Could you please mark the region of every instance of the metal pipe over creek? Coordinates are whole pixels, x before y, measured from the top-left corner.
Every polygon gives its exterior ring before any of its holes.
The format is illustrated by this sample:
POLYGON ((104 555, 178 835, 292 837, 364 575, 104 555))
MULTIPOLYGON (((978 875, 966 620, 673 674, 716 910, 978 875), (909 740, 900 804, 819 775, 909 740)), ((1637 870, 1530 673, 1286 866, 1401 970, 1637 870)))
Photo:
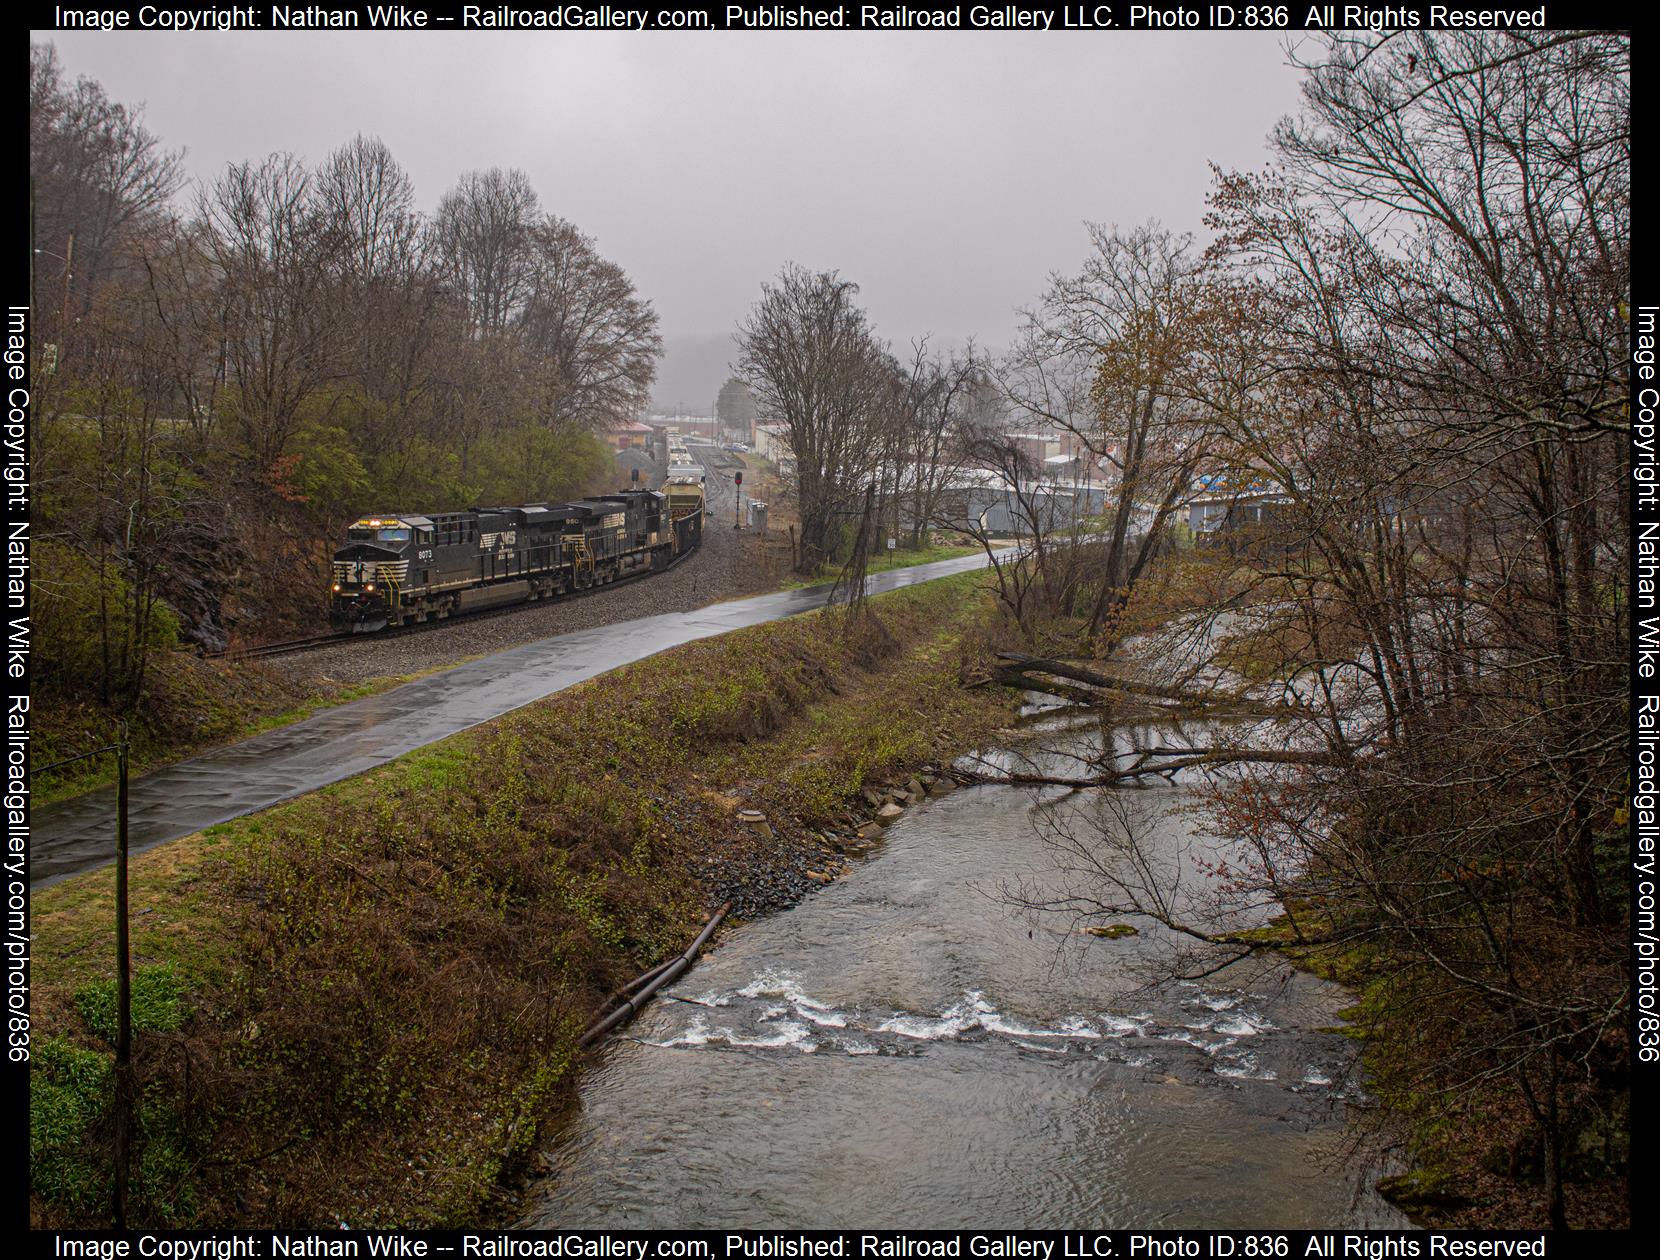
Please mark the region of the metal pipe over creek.
POLYGON ((578 1047, 585 1047, 636 1014, 661 988, 675 979, 691 965, 732 907, 729 900, 717 910, 690 945, 682 954, 648 971, 621 988, 613 997, 623 997, 622 1003, 590 1026, 579 1039, 578 1047), (622 996, 637 988, 639 992, 630 997, 622 996))

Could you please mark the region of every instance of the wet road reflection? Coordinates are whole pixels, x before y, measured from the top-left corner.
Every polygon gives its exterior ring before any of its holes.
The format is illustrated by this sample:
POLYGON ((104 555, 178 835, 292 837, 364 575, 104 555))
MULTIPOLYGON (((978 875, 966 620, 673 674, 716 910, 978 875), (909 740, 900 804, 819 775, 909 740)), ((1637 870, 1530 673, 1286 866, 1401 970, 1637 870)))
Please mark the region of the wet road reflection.
MULTIPOLYGON (((373 768, 392 759, 622 665, 678 645, 817 609, 828 601, 829 584, 712 605, 691 613, 665 614, 554 637, 497 653, 152 773, 130 784, 130 847, 135 852, 269 806, 373 768)), ((115 795, 113 787, 34 811, 30 860, 31 887, 39 888, 113 860, 115 795)), ((867 590, 878 593, 986 566, 981 554, 870 575, 867 590)))

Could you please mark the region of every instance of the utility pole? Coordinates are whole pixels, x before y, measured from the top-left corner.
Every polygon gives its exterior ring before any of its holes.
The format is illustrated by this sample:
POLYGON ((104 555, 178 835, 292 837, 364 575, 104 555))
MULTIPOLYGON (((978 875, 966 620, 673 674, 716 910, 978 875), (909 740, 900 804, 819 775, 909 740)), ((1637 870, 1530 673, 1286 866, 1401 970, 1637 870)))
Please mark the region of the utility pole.
POLYGON ((114 1210, 116 1229, 126 1229, 132 1111, 131 1014, 131 993, 128 882, 129 838, 129 761, 130 747, 127 726, 123 721, 118 748, 116 899, 117 971, 117 1027, 114 1130, 115 1162, 114 1210))
MULTIPOLYGON (((66 249, 62 307, 60 313, 60 318, 65 330, 67 330, 69 315, 70 283, 72 279, 73 253, 75 234, 72 230, 68 236, 66 249)), ((60 330, 60 336, 64 335, 60 330)))

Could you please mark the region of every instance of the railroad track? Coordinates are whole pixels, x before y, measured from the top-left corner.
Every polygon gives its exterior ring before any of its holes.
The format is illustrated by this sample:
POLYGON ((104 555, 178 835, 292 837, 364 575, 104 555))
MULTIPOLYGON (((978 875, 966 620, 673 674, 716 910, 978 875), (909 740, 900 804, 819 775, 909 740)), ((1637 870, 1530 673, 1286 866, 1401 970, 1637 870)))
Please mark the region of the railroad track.
POLYGON ((332 633, 300 639, 204 654, 207 659, 241 660, 284 655, 331 645, 356 637, 349 633, 332 633))
POLYGON ((699 457, 707 455, 712 462, 703 462, 706 472, 725 475, 728 471, 744 467, 743 461, 737 454, 723 450, 717 446, 698 445, 697 452, 699 457))

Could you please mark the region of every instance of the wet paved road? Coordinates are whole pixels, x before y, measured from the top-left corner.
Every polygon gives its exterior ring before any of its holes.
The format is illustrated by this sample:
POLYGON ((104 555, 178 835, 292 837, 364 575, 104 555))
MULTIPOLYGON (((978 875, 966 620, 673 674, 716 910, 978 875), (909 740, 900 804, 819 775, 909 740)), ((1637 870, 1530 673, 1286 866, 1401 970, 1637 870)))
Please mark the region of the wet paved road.
MULTIPOLYGON (((691 613, 665 614, 554 637, 500 652, 146 775, 129 786, 130 845, 135 852, 277 803, 375 767, 401 755, 610 670, 668 648, 822 607, 832 588, 826 585, 711 605, 691 613)), ((115 791, 109 788, 34 811, 29 868, 31 887, 39 888, 113 860, 115 791)), ((876 593, 986 566, 985 557, 976 555, 870 575, 867 589, 876 593)))

